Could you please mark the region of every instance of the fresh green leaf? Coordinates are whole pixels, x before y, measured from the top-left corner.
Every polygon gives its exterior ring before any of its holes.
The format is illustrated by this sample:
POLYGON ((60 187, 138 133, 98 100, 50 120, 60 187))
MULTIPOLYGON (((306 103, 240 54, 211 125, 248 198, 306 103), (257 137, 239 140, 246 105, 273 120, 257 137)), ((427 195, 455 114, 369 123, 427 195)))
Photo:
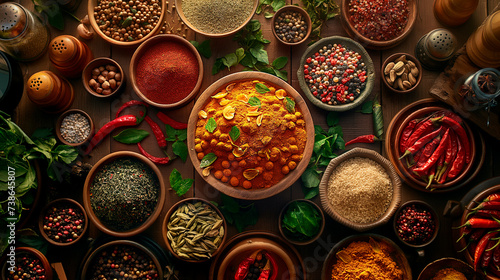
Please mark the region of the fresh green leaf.
POLYGON ((173 153, 178 156, 185 162, 187 158, 188 154, 188 149, 186 144, 185 143, 185 142, 178 140, 173 143, 172 146, 173 153))
POLYGON ((76 148, 66 145, 58 145, 53 151, 54 158, 58 161, 59 161, 63 162, 67 164, 71 164, 78 156, 78 152, 76 148))
POLYGON ((264 17, 267 19, 269 19, 273 17, 274 15, 275 14, 268 11, 267 10, 264 14, 264 17))
POLYGON ((309 238, 313 237, 319 233, 321 224, 321 217, 318 212, 310 203, 301 201, 297 201, 290 203, 286 210, 282 220, 283 224, 283 228, 287 230, 294 238, 301 240, 306 240, 309 238))
POLYGON ((39 138, 49 138, 53 137, 54 133, 52 129, 50 128, 39 128, 35 130, 31 137, 32 139, 39 138))
POLYGON ((217 124, 214 118, 213 117, 208 120, 206 125, 205 126, 206 130, 210 132, 211 133, 213 133, 217 127, 217 124))
POLYGON ((252 55, 257 59, 257 61, 261 62, 265 64, 269 64, 268 54, 267 51, 262 48, 250 48, 249 50, 252 55))
POLYGON ((244 66, 250 68, 255 68, 255 63, 256 65, 257 61, 251 54, 245 52, 245 56, 241 59, 240 63, 244 66))
POLYGON ((187 139, 187 129, 175 129, 171 126, 167 124, 165 125, 166 139, 166 140, 172 142, 179 141, 183 141, 187 139))
POLYGON ((217 58, 212 68, 212 75, 214 75, 220 72, 224 67, 223 58, 217 58))
POLYGON ((253 96, 249 98, 248 102, 250 106, 256 106, 260 108, 261 108, 261 100, 255 96, 253 96))
POLYGON ((282 56, 277 58, 273 61, 272 65, 275 69, 279 70, 286 66, 286 65, 288 62, 288 57, 284 56, 282 56))
POLYGON ((368 101, 364 103, 363 104, 361 109, 361 113, 365 114, 369 114, 373 113, 373 101, 368 101))
POLYGON ((182 176, 178 170, 174 168, 171 173, 169 177, 169 179, 171 187, 176 193, 179 197, 183 195, 189 191, 193 184, 194 180, 190 178, 183 179, 182 176))
POLYGON ((224 194, 221 194, 221 198, 222 202, 224 208, 231 213, 237 213, 239 212, 240 206, 236 200, 237 199, 235 199, 224 194))
POLYGON ((315 139, 313 151, 315 153, 319 153, 322 147, 329 138, 331 138, 331 136, 328 137, 322 134, 318 134, 320 135, 315 135, 315 139))
POLYGON ((319 186, 320 181, 320 177, 318 173, 314 167, 308 167, 304 172, 301 177, 301 179, 303 183, 306 188, 314 188, 319 186))
POLYGON ((17 135, 13 132, 0 127, 0 150, 3 151, 4 151, 9 147, 13 145, 15 145, 18 140, 17 135))
POLYGON ((238 64, 238 58, 235 53, 231 53, 229 54, 225 55, 223 59, 223 63, 230 71, 230 68, 238 64))
POLYGON ((288 97, 285 97, 284 102, 283 100, 285 107, 289 113, 295 113, 295 101, 288 97))
POLYGON ((240 135, 240 130, 237 126, 233 126, 230 131, 229 134, 229 135, 234 143, 235 142, 236 142, 240 135))
POLYGON ((343 133, 342 128, 341 126, 335 125, 337 126, 329 127, 327 134, 330 135, 337 135, 341 137, 343 137, 343 133))
POLYGON ((171 171, 169 178, 169 181, 171 186, 175 185, 177 183, 182 180, 182 176, 180 172, 175 168, 171 171))
POLYGON ((278 10, 286 5, 286 1, 284 0, 276 0, 272 1, 271 5, 273 9, 275 12, 278 11, 278 10))
POLYGON ((34 248, 38 250, 43 254, 46 255, 48 250, 49 244, 45 239, 40 236, 34 231, 33 230, 28 228, 23 228, 25 229, 21 229, 16 232, 16 245, 18 241, 19 243, 19 247, 24 246, 30 247, 34 248))
POLYGON ((265 85, 261 83, 256 83, 255 88, 258 93, 263 94, 264 94, 270 91, 270 89, 265 85))
POLYGON ((206 40, 201 43, 201 44, 196 41, 190 41, 193 45, 203 57, 207 58, 207 59, 211 57, 212 54, 210 46, 210 40, 206 40))
POLYGON ((323 134, 325 133, 322 127, 318 125, 314 125, 315 134, 323 134))
POLYGON ((339 150, 345 149, 345 142, 343 138, 342 137, 338 137, 336 140, 333 148, 339 150))
POLYGON ((18 177, 22 176, 27 173, 27 169, 23 166, 10 162, 7 158, 0 157, 0 181, 7 182, 9 181, 9 167, 14 173, 14 177, 18 177))
POLYGON ((241 61, 245 56, 245 50, 242 48, 238 48, 237 50, 236 48, 235 54, 237 58, 237 64, 241 62, 241 61))
POLYGON ((239 232, 243 232, 246 227, 251 226, 256 224, 258 220, 258 213, 256 208, 252 203, 252 207, 249 208, 244 211, 240 211, 240 213, 237 218, 234 219, 234 223, 236 228, 239 232))
POLYGON ((279 70, 273 69, 274 71, 274 75, 275 75, 280 78, 284 80, 284 81, 288 81, 288 74, 286 70, 279 70))
POLYGON ((210 154, 206 154, 202 159, 200 163, 200 168, 202 168, 202 169, 211 165, 217 158, 217 156, 213 153, 208 153, 210 154))
POLYGON ((114 139, 119 142, 125 144, 135 144, 140 142, 150 134, 145 130, 133 128, 129 128, 122 131, 118 134, 112 137, 114 139))
POLYGON ((305 195, 304 199, 312 199, 318 195, 319 193, 319 189, 317 188, 307 188, 305 192, 305 195))
POLYGON ((334 126, 338 125, 339 121, 339 116, 337 112, 329 112, 327 115, 327 125, 331 127, 334 126))

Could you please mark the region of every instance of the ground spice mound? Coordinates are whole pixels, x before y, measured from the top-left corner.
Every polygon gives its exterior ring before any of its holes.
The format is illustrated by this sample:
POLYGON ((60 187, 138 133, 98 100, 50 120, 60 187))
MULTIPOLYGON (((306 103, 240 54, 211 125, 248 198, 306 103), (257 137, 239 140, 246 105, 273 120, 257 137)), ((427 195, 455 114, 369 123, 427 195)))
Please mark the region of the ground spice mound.
POLYGON ((327 195, 332 206, 340 215, 353 222, 360 223, 369 223, 374 221, 381 217, 388 208, 392 200, 393 194, 393 187, 389 176, 383 167, 372 159, 356 157, 346 160, 334 169, 329 179, 327 190, 327 195))
POLYGON ((438 271, 438 273, 430 280, 467 280, 466 276, 462 273, 452 268, 446 268, 438 271))
POLYGON ((384 242, 378 242, 381 251, 376 253, 370 243, 362 241, 350 243, 348 247, 337 253, 337 261, 332 268, 331 280, 350 280, 354 279, 371 280, 394 280, 403 279, 403 272, 398 266, 395 261, 391 258, 390 253, 395 250, 384 242), (352 259, 346 263, 338 257, 341 252, 343 256, 348 256, 352 259))

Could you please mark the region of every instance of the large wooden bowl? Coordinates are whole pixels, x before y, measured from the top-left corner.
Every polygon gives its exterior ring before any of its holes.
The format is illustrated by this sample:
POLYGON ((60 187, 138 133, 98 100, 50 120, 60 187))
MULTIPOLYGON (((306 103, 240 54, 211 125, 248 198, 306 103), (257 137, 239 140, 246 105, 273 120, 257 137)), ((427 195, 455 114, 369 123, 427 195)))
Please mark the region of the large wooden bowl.
POLYGON ((314 127, 311 115, 304 100, 298 92, 290 85, 281 79, 275 76, 266 73, 249 71, 251 72, 241 72, 232 74, 224 77, 216 81, 205 90, 197 100, 191 112, 188 122, 187 142, 190 158, 195 168, 202 178, 209 184, 218 190, 232 197, 241 199, 254 200, 267 198, 283 191, 299 179, 309 162, 312 152, 314 144, 314 127), (268 188, 252 189, 244 189, 240 187, 233 187, 228 183, 223 183, 212 175, 204 176, 200 167, 200 161, 194 148, 195 131, 198 118, 198 113, 211 98, 215 91, 232 82, 243 80, 263 80, 284 89, 287 93, 294 98, 296 103, 303 115, 305 122, 307 138, 305 148, 303 153, 303 157, 295 169, 291 171, 280 181, 276 184, 268 188))
POLYGON ((448 257, 442 258, 434 261, 430 263, 423 269, 419 275, 417 280, 424 280, 433 279, 440 270, 448 268, 451 268, 463 274, 469 279, 473 279, 478 280, 485 279, 484 273, 480 272, 475 272, 473 268, 468 264, 461 260, 455 258, 448 257))
POLYGON ((418 11, 417 6, 417 0, 408 0, 409 16, 407 24, 404 29, 402 33, 397 37, 390 40, 385 41, 381 41, 373 40, 364 36, 356 29, 348 18, 350 14, 348 6, 351 0, 341 0, 341 11, 340 16, 342 25, 349 36, 360 43, 367 48, 372 49, 379 50, 388 49, 394 47, 402 42, 410 33, 414 27, 417 16, 418 11))

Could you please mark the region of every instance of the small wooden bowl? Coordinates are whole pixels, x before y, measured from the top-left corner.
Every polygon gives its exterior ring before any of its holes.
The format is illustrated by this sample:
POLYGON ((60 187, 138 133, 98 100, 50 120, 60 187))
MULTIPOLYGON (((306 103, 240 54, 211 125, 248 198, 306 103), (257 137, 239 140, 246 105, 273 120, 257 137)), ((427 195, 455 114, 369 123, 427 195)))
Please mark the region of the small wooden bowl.
POLYGON ((209 33, 202 31, 196 26, 189 22, 186 17, 183 10, 183 1, 181 0, 175 0, 175 5, 177 12, 177 13, 181 19, 186 25, 188 27, 197 33, 201 34, 201 35, 213 38, 219 38, 228 37, 234 34, 239 31, 247 25, 253 17, 256 11, 259 4, 259 0, 253 0, 254 4, 253 9, 250 15, 241 25, 234 29, 234 30, 223 33, 209 33))
POLYGON ((395 53, 387 58, 384 62, 381 68, 381 79, 385 85, 388 89, 395 93, 403 94, 413 92, 421 82, 423 74, 422 71, 422 67, 419 61, 413 56, 407 53, 395 53), (418 69, 419 74, 417 78, 416 77, 416 82, 412 87, 405 90, 397 89, 390 85, 388 81, 387 82, 386 77, 384 74, 384 70, 388 63, 393 62, 397 59, 402 55, 406 55, 406 60, 411 61, 415 64, 417 69, 418 69))
POLYGON ((369 242, 370 238, 377 242, 387 244, 392 250, 390 253, 392 259, 403 272, 402 280, 411 280, 412 278, 411 268, 406 257, 404 253, 398 245, 388 238, 380 235, 374 234, 361 234, 359 235, 353 235, 346 238, 335 244, 327 256, 323 263, 323 266, 321 274, 321 280, 327 280, 332 279, 332 268, 338 260, 337 255, 338 252, 348 247, 350 243, 357 242, 369 242))
POLYGON ((88 63, 84 69, 82 73, 82 81, 85 89, 91 94, 99 98, 107 98, 116 96, 120 93, 125 89, 125 82, 126 84, 125 74, 121 66, 114 60, 110 58, 104 57, 99 57, 101 58, 96 58, 88 63), (101 66, 105 66, 107 65, 112 65, 118 68, 119 72, 121 75, 121 83, 112 93, 107 95, 98 93, 92 88, 89 86, 89 82, 92 78, 92 70, 101 66))
POLYGON ((150 33, 149 33, 142 38, 138 40, 132 41, 119 41, 105 35, 103 31, 99 27, 94 16, 94 9, 99 1, 97 0, 90 0, 87 5, 88 9, 87 8, 90 23, 94 31, 100 37, 110 44, 122 47, 135 47, 153 36, 159 33, 160 30, 164 23, 164 19, 167 12, 167 8, 163 1, 156 2, 161 4, 162 6, 160 17, 157 24, 153 28, 150 33))
POLYGON ((316 106, 324 110, 331 111, 338 111, 338 112, 350 110, 359 106, 363 103, 370 94, 374 86, 375 78, 375 71, 373 61, 363 46, 349 38, 338 36, 333 36, 331 37, 323 38, 307 48, 300 60, 300 66, 297 72, 297 76, 300 87, 308 99, 316 106), (306 59, 316 53, 321 48, 329 44, 340 44, 360 54, 366 66, 366 84, 365 88, 355 100, 349 103, 336 105, 330 105, 323 102, 313 95, 306 82, 303 67, 306 63, 306 59))
POLYGON ((380 50, 388 49, 394 47, 399 44, 409 35, 413 28, 415 24, 417 16, 418 11, 417 4, 417 0, 408 0, 408 7, 409 11, 407 24, 404 29, 402 33, 397 37, 390 40, 384 41, 378 41, 370 39, 361 34, 353 25, 349 18, 350 14, 349 9, 349 4, 351 0, 341 0, 341 10, 340 14, 341 20, 342 25, 349 36, 359 42, 364 46, 369 49, 380 50))
POLYGON ((101 231, 109 235, 121 238, 127 238, 138 234, 142 232, 152 225, 159 216, 162 210, 166 198, 166 189, 162 174, 157 166, 143 155, 130 151, 118 151, 104 157, 95 164, 88 174, 84 183, 83 196, 83 205, 91 222, 101 231), (126 231, 118 231, 111 229, 103 223, 100 220, 93 211, 90 200, 90 188, 95 176, 102 167, 120 158, 132 158, 141 162, 148 166, 158 178, 159 184, 159 192, 157 204, 153 213, 149 216, 147 220, 137 227, 126 231))
POLYGON ((303 199, 298 199, 289 202, 283 207, 280 213, 278 223, 279 229, 281 236, 289 242, 296 245, 307 245, 312 243, 320 237, 323 232, 325 225, 325 219, 324 214, 320 207, 315 203, 309 200, 303 199), (308 239, 304 240, 299 240, 295 239, 289 235, 288 230, 283 228, 283 219, 290 205, 295 202, 300 202, 309 204, 315 209, 316 209, 321 218, 319 231, 316 235, 308 239))
POLYGON ((209 260, 208 258, 204 259, 190 259, 184 258, 175 253, 172 248, 171 242, 166 235, 169 233, 168 226, 170 219, 175 210, 176 210, 181 206, 186 203, 191 203, 202 202, 207 205, 213 208, 223 221, 222 227, 223 227, 225 233, 223 237, 221 242, 216 250, 212 253, 212 257, 216 256, 221 250, 224 246, 225 242, 227 238, 227 224, 226 220, 221 211, 207 200, 200 198, 187 198, 176 203, 170 208, 165 216, 162 227, 162 233, 163 239, 167 246, 168 251, 174 256, 178 259, 184 261, 192 263, 200 263, 205 262, 209 260))
POLYGON ((468 279, 472 279, 479 280, 486 279, 483 273, 479 272, 475 272, 473 268, 468 264, 461 260, 454 258, 446 257, 448 258, 442 258, 434 261, 430 263, 422 270, 417 279, 418 280, 424 280, 433 279, 441 269, 451 268, 463 274, 468 279))
POLYGON ((78 109, 70 109, 61 114, 58 118, 56 122, 55 131, 58 138, 63 144, 75 147, 80 146, 88 142, 92 137, 94 133, 94 124, 92 119, 89 114, 82 110, 78 109), (77 143, 73 143, 69 142, 62 136, 61 129, 62 122, 66 116, 70 115, 72 114, 79 114, 85 117, 89 122, 90 128, 90 132, 88 136, 81 142, 77 143))
POLYGON ((278 40, 280 42, 286 45, 292 46, 300 44, 306 41, 310 34, 312 30, 312 24, 311 19, 308 13, 302 8, 298 6, 292 5, 286 5, 278 10, 274 15, 272 19, 271 29, 272 29, 273 34, 278 40), (278 18, 281 14, 286 12, 299 13, 302 17, 303 18, 306 25, 307 25, 307 29, 303 39, 299 41, 295 42, 288 42, 281 39, 276 32, 275 25, 278 18))
POLYGON ((439 229, 440 224, 439 221, 439 217, 433 207, 427 203, 423 201, 419 200, 411 200, 404 203, 399 207, 394 215, 393 223, 393 227, 395 232, 395 234, 402 243, 410 247, 417 248, 421 248, 426 246, 433 242, 437 236, 439 229), (435 222, 435 226, 433 234, 431 238, 424 243, 420 244, 416 244, 410 243, 402 239, 397 229, 397 221, 402 211, 408 207, 412 206, 413 204, 418 209, 419 209, 428 211, 431 215, 435 222))
POLYGON ((331 160, 324 173, 319 186, 320 197, 322 206, 326 213, 330 215, 336 221, 346 226, 358 231, 366 231, 387 223, 391 218, 400 204, 401 202, 401 182, 392 164, 385 158, 376 152, 375 151, 362 148, 354 148, 331 160), (368 223, 358 223, 350 220, 339 214, 337 210, 331 205, 328 196, 328 186, 330 177, 334 170, 344 161, 355 157, 367 158, 376 162, 382 166, 390 177, 393 189, 392 201, 382 216, 375 221, 368 223))
MULTIPOLYGON (((16 247, 14 254, 14 259, 9 258, 8 260, 7 257, 3 265, 1 279, 7 279, 7 275, 10 273, 8 269, 13 263, 17 268, 19 264, 16 260, 12 263, 8 263, 24 255, 27 255, 39 260, 41 265, 45 271, 44 279, 49 280, 53 280, 53 273, 52 268, 47 258, 38 250, 34 248, 28 247, 16 247)), ((6 250, 7 253, 11 253, 10 252, 6 250)))
POLYGON ((76 201, 72 199, 66 198, 62 198, 53 201, 48 204, 42 211, 39 217, 38 226, 41 234, 50 244, 58 246, 69 246, 74 244, 82 239, 85 234, 88 227, 89 222, 84 208, 76 201), (84 223, 83 225, 83 229, 79 236, 74 240, 70 242, 58 242, 48 236, 46 231, 44 230, 44 226, 43 222, 46 214, 48 210, 53 207, 57 207, 59 208, 63 207, 66 209, 70 208, 77 209, 83 213, 83 219, 84 223))
MULTIPOLYGON (((131 59, 129 71, 130 71, 130 79, 135 93, 145 102, 153 106, 164 109, 170 109, 182 106, 191 100, 198 92, 201 86, 203 79, 203 62, 199 53, 193 45, 188 41, 180 36, 168 34, 163 34, 155 36, 141 44, 135 51, 131 59), (136 81, 137 77, 136 69, 139 61, 146 52, 148 52, 151 47, 161 42, 171 42, 180 44, 186 48, 196 57, 198 64, 198 76, 196 84, 191 92, 181 100, 175 103, 158 103, 151 100, 141 92, 136 81)), ((165 52, 170 51, 166 49, 165 52)))

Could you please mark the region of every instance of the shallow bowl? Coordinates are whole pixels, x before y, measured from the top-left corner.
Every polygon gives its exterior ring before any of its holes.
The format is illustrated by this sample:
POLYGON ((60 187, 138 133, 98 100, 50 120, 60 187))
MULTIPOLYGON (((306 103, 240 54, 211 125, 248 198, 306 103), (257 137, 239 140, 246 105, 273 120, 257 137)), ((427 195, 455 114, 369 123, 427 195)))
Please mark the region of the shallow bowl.
POLYGON ((272 29, 273 34, 278 40, 280 42, 286 45, 292 46, 300 44, 306 41, 308 38, 312 30, 312 24, 311 19, 308 13, 302 8, 298 6, 292 5, 286 5, 278 10, 274 15, 272 19, 271 29, 272 29), (290 42, 286 41, 279 37, 277 33, 276 34, 276 29, 274 28, 277 20, 280 15, 285 12, 289 12, 296 13, 300 14, 304 20, 305 24, 307 25, 307 29, 302 40, 295 42, 290 42))
POLYGON ((87 143, 92 137, 94 133, 94 124, 92 119, 89 114, 82 110, 78 109, 70 109, 61 114, 58 118, 56 122, 55 131, 58 138, 63 144, 75 147, 80 146, 87 143), (77 143, 73 143, 69 142, 62 136, 61 129, 61 124, 65 117, 71 114, 76 114, 74 113, 84 116, 89 122, 90 128, 90 132, 88 136, 81 142, 77 143))
POLYGON ((303 199, 298 199, 288 202, 282 209, 279 216, 279 220, 278 225, 281 236, 289 242, 296 245, 307 245, 312 243, 320 237, 323 232, 325 225, 325 218, 323 212, 319 206, 315 203, 309 200, 303 199), (284 229, 283 223, 283 219, 288 209, 294 202, 306 203, 312 206, 318 213, 321 219, 320 226, 319 230, 317 234, 307 239, 301 239, 299 240, 290 235, 288 230, 284 229))
POLYGON ((307 48, 300 60, 299 66, 301 65, 297 71, 297 76, 301 89, 310 101, 316 106, 324 110, 331 111, 346 111, 352 109, 361 105, 371 93, 374 85, 375 71, 372 59, 362 45, 349 38, 338 36, 333 36, 331 37, 323 38, 307 48), (366 85, 364 89, 355 100, 349 103, 334 105, 330 105, 323 102, 313 95, 306 82, 303 66, 308 58, 317 53, 319 49, 330 44, 340 44, 360 54, 366 66, 366 85))
POLYGON ((125 88, 126 79, 125 78, 125 74, 122 68, 119 63, 114 60, 110 58, 104 57, 99 57, 101 58, 96 58, 88 63, 84 69, 82 73, 82 82, 87 92, 96 97, 101 98, 105 98, 114 97, 121 93, 125 88), (92 78, 92 73, 93 69, 106 65, 110 65, 114 66, 118 69, 117 72, 121 74, 120 84, 109 94, 100 94, 93 88, 89 84, 89 82, 92 78))
POLYGON ((419 61, 413 56, 407 53, 395 53, 390 56, 386 59, 382 65, 381 70, 381 78, 385 86, 390 90, 395 93, 402 94, 404 94, 412 92, 417 88, 421 81, 423 75, 422 68, 422 67, 419 61), (389 84, 384 74, 384 70, 388 63, 393 62, 397 59, 403 55, 405 55, 407 61, 412 61, 415 65, 418 70, 418 77, 416 78, 416 82, 412 87, 405 90, 397 89, 389 84))
POLYGON ((320 195, 322 207, 326 213, 330 215, 336 221, 346 226, 358 231, 366 231, 387 223, 395 212, 401 201, 401 182, 392 164, 385 158, 376 152, 375 151, 362 148, 354 148, 331 160, 324 173, 319 186, 320 195), (365 223, 354 222, 341 215, 330 203, 328 193, 328 186, 330 177, 335 169, 344 161, 357 157, 370 159, 376 162, 384 168, 391 180, 393 191, 392 199, 389 206, 381 216, 373 222, 365 223))
POLYGON ((407 246, 415 248, 421 248, 426 246, 433 242, 437 235, 439 231, 440 224, 439 221, 439 217, 433 207, 429 204, 423 201, 419 200, 410 200, 402 204, 397 210, 394 215, 393 223, 393 227, 395 234, 398 238, 400 242, 401 242, 407 246), (417 244, 411 243, 402 239, 402 238, 398 232, 397 225, 397 221, 402 211, 408 207, 413 206, 411 205, 415 205, 416 209, 420 210, 424 210, 428 211, 431 215, 435 223, 434 231, 431 238, 425 242, 421 244, 417 244))
POLYGON ((418 276, 417 280, 426 280, 431 279, 436 276, 436 275, 441 269, 451 268, 463 274, 467 279, 476 280, 486 279, 485 278, 483 273, 476 273, 472 267, 468 264, 461 260, 454 258, 449 257, 445 258, 442 258, 434 261, 425 266, 425 267, 418 276))

